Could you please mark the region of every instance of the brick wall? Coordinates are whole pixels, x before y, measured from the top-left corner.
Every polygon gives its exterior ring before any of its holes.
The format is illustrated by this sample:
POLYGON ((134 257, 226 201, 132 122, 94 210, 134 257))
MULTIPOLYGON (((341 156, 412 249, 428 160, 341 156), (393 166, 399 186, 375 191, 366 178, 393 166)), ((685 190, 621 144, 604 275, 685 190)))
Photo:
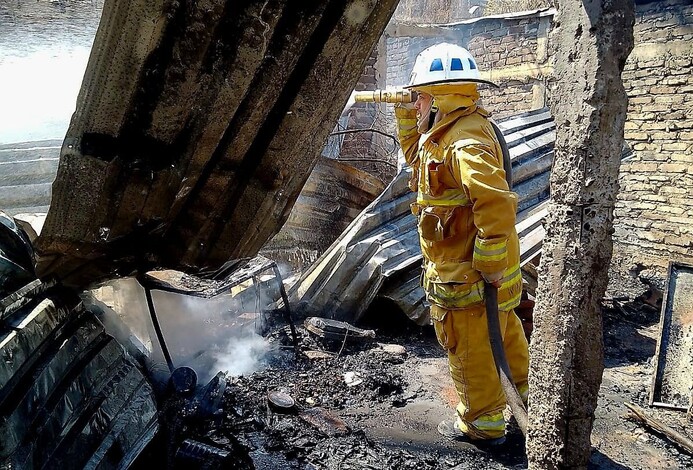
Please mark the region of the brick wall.
POLYGON ((387 71, 385 83, 378 86, 401 86, 407 82, 416 57, 425 48, 443 41, 454 43, 468 49, 478 62, 480 70, 499 85, 499 89, 481 87, 482 104, 498 118, 545 106, 544 77, 538 71, 549 62, 544 45, 540 43, 540 36, 548 34, 548 28, 541 29, 542 23, 549 24, 551 18, 537 14, 529 14, 512 18, 489 17, 469 20, 455 24, 419 27, 412 25, 393 26, 387 30, 387 71))
MULTIPOLYGON (((339 152, 339 159, 361 170, 368 172, 386 183, 392 180, 396 172, 398 142, 394 139, 376 132, 369 132, 368 129, 383 130, 392 122, 392 117, 387 114, 387 106, 383 104, 367 103, 355 103, 342 118, 350 132, 358 129, 358 132, 345 134, 339 152)), ((364 72, 355 87, 357 91, 378 89, 378 83, 384 81, 385 59, 384 37, 374 48, 364 67, 364 72)))
POLYGON ((636 46, 626 65, 623 77, 629 99, 628 115, 625 127, 625 138, 634 155, 621 165, 620 190, 616 211, 615 254, 619 270, 636 274, 645 268, 646 275, 661 285, 669 260, 693 261, 693 5, 687 0, 671 0, 638 6, 635 30, 636 46))
MULTIPOLYGON (((366 103, 356 103, 349 111, 347 125, 348 129, 369 129, 377 118, 378 108, 374 104, 366 103)), ((373 139, 373 134, 369 132, 358 133, 345 135, 341 155, 344 157, 356 157, 360 155, 367 155, 370 153, 373 139)), ((355 87, 355 90, 359 91, 376 89, 377 78, 375 65, 377 60, 377 46, 365 63, 364 72, 355 87)))

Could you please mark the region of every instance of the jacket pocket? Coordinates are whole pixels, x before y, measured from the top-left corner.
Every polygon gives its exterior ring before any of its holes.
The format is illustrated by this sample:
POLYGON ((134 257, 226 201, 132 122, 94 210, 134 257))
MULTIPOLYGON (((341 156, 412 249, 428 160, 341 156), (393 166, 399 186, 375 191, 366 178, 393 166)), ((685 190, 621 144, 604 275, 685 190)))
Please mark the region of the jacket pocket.
POLYGON ((444 166, 441 161, 431 160, 427 163, 426 186, 426 192, 430 195, 436 197, 441 195, 444 189, 441 184, 442 174, 441 174, 444 170, 444 166))
POLYGON ((431 243, 441 241, 444 239, 444 218, 431 207, 424 207, 419 214, 419 230, 421 238, 425 241, 431 243))
POLYGON ((439 242, 457 235, 456 219, 461 211, 460 207, 427 206, 425 207, 419 207, 419 232, 422 239, 429 243, 439 242))

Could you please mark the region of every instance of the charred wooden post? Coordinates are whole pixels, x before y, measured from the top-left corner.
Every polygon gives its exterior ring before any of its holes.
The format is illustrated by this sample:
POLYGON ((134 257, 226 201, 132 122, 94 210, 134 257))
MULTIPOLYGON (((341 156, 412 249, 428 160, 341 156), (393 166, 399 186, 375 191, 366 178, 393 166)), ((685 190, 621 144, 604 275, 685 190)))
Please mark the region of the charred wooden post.
POLYGON ((555 78, 551 86, 551 106, 557 129, 557 136, 551 182, 551 191, 541 263, 531 351, 529 412, 530 418, 527 449, 530 469, 586 468, 590 455, 590 437, 603 369, 603 352, 600 302, 607 284, 607 272, 612 253, 613 212, 618 186, 618 176, 627 100, 621 78, 625 62, 633 46, 634 3, 626 0, 604 1, 560 0, 554 36, 555 56, 555 78))
POLYGON ((71 285, 83 285, 109 276, 161 266, 188 271, 213 270, 231 258, 251 257, 283 225, 370 53, 397 4, 395 0, 338 0, 291 2, 287 0, 251 1, 206 0, 200 2, 164 0, 107 0, 76 107, 63 147, 50 210, 37 246, 41 256, 39 270, 42 276, 54 275, 71 285))

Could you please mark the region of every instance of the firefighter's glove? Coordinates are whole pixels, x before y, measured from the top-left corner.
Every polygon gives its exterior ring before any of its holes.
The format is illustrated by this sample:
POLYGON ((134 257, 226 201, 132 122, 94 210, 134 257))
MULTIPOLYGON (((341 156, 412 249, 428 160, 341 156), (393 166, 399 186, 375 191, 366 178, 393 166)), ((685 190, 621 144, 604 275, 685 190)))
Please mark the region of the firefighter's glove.
POLYGON ((503 271, 493 273, 489 273, 481 272, 482 276, 486 282, 500 289, 502 280, 505 273, 503 271))
POLYGON ((398 103, 394 104, 395 109, 396 108, 400 108, 409 110, 413 110, 415 109, 414 102, 411 102, 407 103, 398 103))

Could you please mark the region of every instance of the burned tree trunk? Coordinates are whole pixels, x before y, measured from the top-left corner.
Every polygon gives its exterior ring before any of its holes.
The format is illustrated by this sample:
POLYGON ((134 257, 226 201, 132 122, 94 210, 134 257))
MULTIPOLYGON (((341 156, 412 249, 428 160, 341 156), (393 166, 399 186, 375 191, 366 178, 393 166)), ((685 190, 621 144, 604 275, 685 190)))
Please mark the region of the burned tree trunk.
POLYGON ((52 203, 38 244, 40 276, 56 275, 68 284, 81 285, 120 273, 162 266, 188 271, 214 270, 231 258, 253 257, 268 238, 280 229, 316 161, 372 49, 397 4, 396 0, 242 1, 106 0, 79 98, 62 150, 52 203))
POLYGON ((599 304, 607 284, 608 268, 612 253, 613 212, 618 186, 618 176, 627 101, 620 75, 633 45, 634 10, 632 0, 597 1, 560 0, 554 35, 555 57, 555 79, 552 84, 551 103, 557 129, 557 137, 551 181, 551 198, 546 225, 531 351, 529 423, 527 451, 531 469, 586 468, 590 455, 590 437, 603 369, 602 323, 599 304))

